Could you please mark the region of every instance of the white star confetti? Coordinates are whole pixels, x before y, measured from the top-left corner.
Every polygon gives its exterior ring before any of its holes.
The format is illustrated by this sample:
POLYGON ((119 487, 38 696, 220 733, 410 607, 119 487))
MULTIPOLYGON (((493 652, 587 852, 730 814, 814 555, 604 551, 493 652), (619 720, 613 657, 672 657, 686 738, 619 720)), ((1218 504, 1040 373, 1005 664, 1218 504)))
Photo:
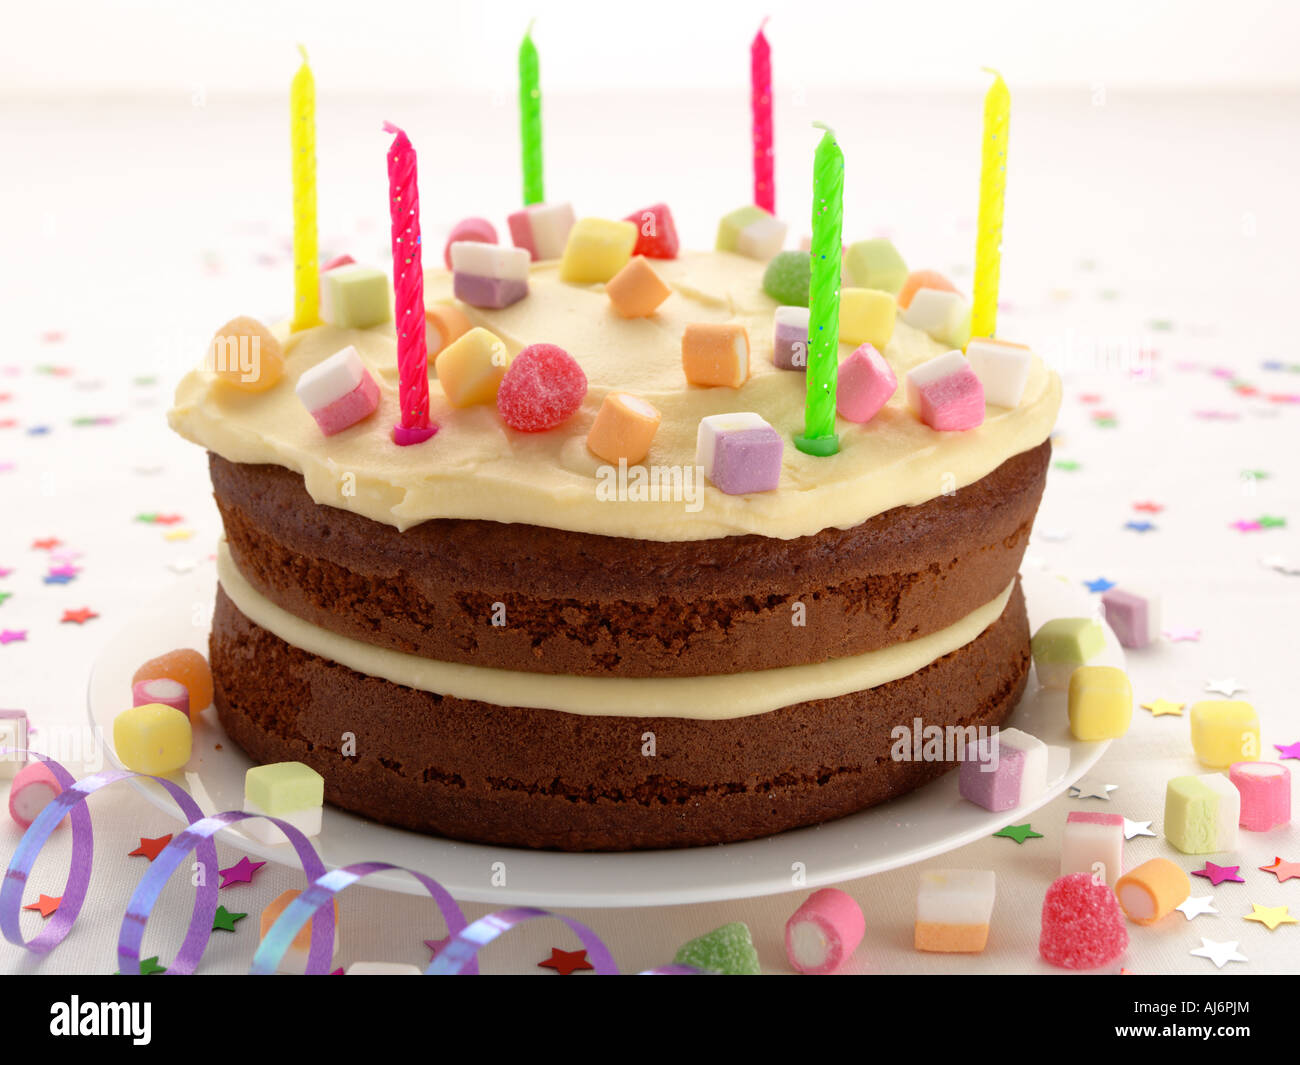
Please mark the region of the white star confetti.
POLYGON ((1150 829, 1152 821, 1135 821, 1124 818, 1124 836, 1127 841, 1139 836, 1144 836, 1155 837, 1156 833, 1150 829))
POLYGON ((1218 942, 1202 937, 1200 948, 1189 951, 1192 956, 1203 957, 1212 961, 1216 967, 1221 969, 1224 965, 1231 961, 1245 962, 1250 960, 1237 950, 1238 941, 1218 942))
POLYGON ((1240 686, 1233 676, 1219 680, 1207 680, 1205 687, 1205 692, 1220 694, 1230 699, 1235 693, 1247 691, 1244 687, 1240 686))
POLYGON ((1206 896, 1202 897, 1190 897, 1175 909, 1183 913, 1189 922, 1198 916, 1206 914, 1220 915, 1213 905, 1213 896, 1206 896))
POLYGON ((1092 778, 1085 778, 1070 787, 1071 797, 1079 799, 1097 798, 1109 801, 1111 791, 1117 790, 1118 785, 1098 783, 1092 778))

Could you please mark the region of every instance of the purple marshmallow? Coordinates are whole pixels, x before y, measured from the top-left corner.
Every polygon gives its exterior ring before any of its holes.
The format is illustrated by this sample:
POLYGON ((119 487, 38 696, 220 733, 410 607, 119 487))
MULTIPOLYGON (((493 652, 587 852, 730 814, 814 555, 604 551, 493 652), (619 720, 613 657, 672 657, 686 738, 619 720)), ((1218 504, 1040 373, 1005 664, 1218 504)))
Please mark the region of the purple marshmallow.
POLYGON ((804 307, 782 307, 777 308, 774 316, 773 361, 777 368, 802 372, 807 371, 809 309, 804 307))
POLYGON ((774 490, 778 487, 782 463, 784 445, 781 437, 760 415, 750 412, 739 412, 706 417, 701 420, 697 436, 696 464, 703 467, 706 476, 717 489, 727 494, 737 495, 774 490))
POLYGON ((500 279, 457 272, 453 276, 455 297, 465 303, 475 307, 491 309, 502 309, 515 303, 528 295, 528 281, 500 279))

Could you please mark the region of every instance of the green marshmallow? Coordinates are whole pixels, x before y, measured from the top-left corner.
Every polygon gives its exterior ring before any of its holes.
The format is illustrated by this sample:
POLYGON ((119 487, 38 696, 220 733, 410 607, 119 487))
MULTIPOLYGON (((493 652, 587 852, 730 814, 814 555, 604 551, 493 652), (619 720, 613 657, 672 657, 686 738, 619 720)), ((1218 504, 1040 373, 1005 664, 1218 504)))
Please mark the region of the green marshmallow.
POLYGON ((780 251, 769 263, 765 271, 762 283, 763 291, 783 306, 808 307, 810 302, 811 257, 808 251, 780 251))
POLYGON ((387 275, 382 271, 359 264, 348 264, 326 271, 320 275, 321 295, 321 317, 327 323, 338 327, 364 329, 385 323, 392 318, 392 303, 387 275))
POLYGON ((1235 847, 1240 810, 1240 795, 1229 779, 1221 774, 1206 774, 1199 776, 1184 776, 1171 779, 1167 784, 1163 826, 1166 838, 1177 849, 1188 854, 1201 854, 1228 851, 1235 847))
POLYGON ((250 768, 245 776, 245 798, 263 813, 272 816, 279 816, 321 806, 323 802, 323 776, 301 762, 282 762, 250 768))
POLYGON ((868 288, 886 291, 897 296, 908 275, 908 269, 901 255, 889 240, 882 238, 854 242, 847 249, 845 263, 853 287, 868 288))
POLYGON ((720 220, 716 241, 716 250, 722 251, 737 252, 739 237, 743 230, 756 222, 771 218, 771 214, 756 206, 750 205, 733 210, 720 220))
POLYGON ((761 969, 748 926, 742 922, 735 922, 720 927, 683 945, 676 954, 673 962, 724 975, 761 975, 761 969))
POLYGON ((1031 641, 1031 649, 1040 684, 1049 688, 1065 688, 1074 669, 1085 664, 1103 651, 1105 642, 1101 622, 1092 618, 1058 618, 1045 623, 1034 635, 1031 641))

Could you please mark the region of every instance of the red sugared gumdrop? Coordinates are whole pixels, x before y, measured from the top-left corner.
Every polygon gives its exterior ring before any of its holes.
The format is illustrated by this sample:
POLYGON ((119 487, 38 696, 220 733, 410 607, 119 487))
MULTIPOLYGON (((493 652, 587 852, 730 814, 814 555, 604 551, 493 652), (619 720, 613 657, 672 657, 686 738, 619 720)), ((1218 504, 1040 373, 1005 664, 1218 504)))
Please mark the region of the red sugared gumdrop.
POLYGON ((1098 967, 1119 957, 1127 949, 1128 937, 1124 920, 1115 893, 1103 883, 1095 882, 1091 873, 1079 872, 1060 877, 1050 886, 1044 899, 1039 953, 1048 962, 1067 969, 1086 969, 1098 967))
POLYGON ((637 225, 638 237, 631 255, 659 259, 676 259, 679 249, 678 238, 670 209, 662 203, 632 213, 624 219, 637 225))
POLYGON ((588 388, 586 376, 575 360, 563 349, 555 345, 542 343, 524 348, 512 361, 501 382, 497 397, 497 408, 503 420, 510 428, 524 432, 538 432, 555 428, 574 414, 581 404, 588 388))

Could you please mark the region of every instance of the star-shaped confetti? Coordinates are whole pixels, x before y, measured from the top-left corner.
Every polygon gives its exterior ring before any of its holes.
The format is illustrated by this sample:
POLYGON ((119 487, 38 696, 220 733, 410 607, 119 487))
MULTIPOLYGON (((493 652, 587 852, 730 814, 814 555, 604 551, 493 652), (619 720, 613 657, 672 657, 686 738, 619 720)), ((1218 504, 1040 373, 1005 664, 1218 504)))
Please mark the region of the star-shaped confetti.
POLYGON ((1275 748, 1279 753, 1279 760, 1296 759, 1300 759, 1300 741, 1287 745, 1282 745, 1274 744, 1275 748))
POLYGON ((1104 592, 1114 587, 1115 583, 1103 577, 1100 577, 1096 579, 1083 582, 1090 592, 1097 593, 1104 592))
POLYGON ((237 883, 251 883, 253 875, 264 866, 266 862, 252 862, 246 855, 240 859, 234 866, 219 870, 222 880, 220 890, 237 883))
POLYGON ((149 958, 141 960, 140 965, 140 974, 145 976, 165 973, 167 970, 159 964, 159 956, 153 956, 149 958))
POLYGON ((66 585, 75 579, 75 575, 64 573, 56 573, 52 571, 42 578, 45 584, 51 584, 66 585))
POLYGON ((10 576, 14 571, 12 568, 0 567, 0 578, 4 578, 10 576))
POLYGON ((1257 867, 1262 871, 1270 872, 1274 874, 1279 882, 1284 882, 1292 878, 1300 878, 1300 863, 1284 861, 1281 857, 1275 857, 1274 863, 1267 866, 1257 867))
POLYGON ((1111 791, 1117 790, 1117 785, 1101 783, 1089 777, 1083 779, 1071 786, 1069 790, 1072 798, 1083 800, 1093 798, 1109 801, 1111 791))
POLYGON ((1201 639, 1202 629, 1183 626, 1173 626, 1161 632, 1165 637, 1173 642, 1197 642, 1201 639))
POLYGON ((1224 882, 1245 883, 1244 879, 1239 876, 1239 866, 1226 867, 1220 866, 1207 860, 1203 869, 1193 871, 1191 875, 1208 879, 1215 887, 1224 882))
POLYGON ((47 919, 58 910, 61 903, 61 897, 56 897, 40 894, 37 902, 24 906, 23 910, 39 911, 42 917, 47 919))
POLYGON ((99 615, 88 608, 82 608, 75 610, 65 610, 61 619, 61 623, 70 623, 83 624, 87 621, 99 617, 99 615))
POLYGON ((1262 515, 1255 520, 1260 528, 1281 528, 1286 526, 1286 520, 1284 517, 1269 515, 1262 515))
POLYGON ((1140 836, 1155 837, 1156 833, 1150 829, 1151 820, 1141 821, 1136 821, 1125 818, 1123 820, 1123 827, 1125 839, 1130 840, 1140 836))
POLYGON ((1155 514, 1161 513, 1164 509, 1164 505, 1151 501, 1142 501, 1133 504, 1133 509, 1139 512, 1155 514))
POLYGON ((171 529, 164 533, 163 538, 170 542, 188 540, 194 535, 193 529, 183 528, 171 529))
POLYGON ((1067 472, 1073 472, 1080 469, 1080 464, 1074 460, 1058 460, 1053 463, 1054 468, 1067 472))
POLYGON ((1212 961, 1218 969, 1231 961, 1247 962, 1249 959, 1237 950, 1238 941, 1224 942, 1218 942, 1202 937, 1200 948, 1189 951, 1192 956, 1203 957, 1212 961))
POLYGON ((1212 895, 1202 897, 1190 897, 1175 908, 1184 914, 1188 922, 1198 916, 1208 914, 1218 915, 1219 911, 1214 908, 1212 895))
POLYGON ((141 523, 151 524, 155 523, 158 517, 157 513, 148 512, 136 514, 134 519, 136 522, 141 523))
POLYGON ((236 922, 246 917, 247 913, 237 913, 229 911, 224 905, 219 905, 214 916, 213 931, 222 930, 234 932, 236 922))
POLYGON ((1220 694, 1230 699, 1237 691, 1246 691, 1244 687, 1239 686, 1235 678, 1229 677, 1219 680, 1207 679, 1204 691, 1212 693, 1220 694))
POLYGON ((1141 707, 1151 712, 1154 717, 1170 715, 1181 716, 1186 704, 1160 698, 1142 704, 1141 707))
POLYGON ((158 855, 170 842, 173 838, 172 834, 168 834, 154 839, 141 837, 139 845, 135 850, 128 852, 128 856, 144 856, 151 862, 155 860, 158 855))
POLYGON ((449 935, 439 939, 424 940, 423 943, 430 950, 431 960, 436 957, 441 951, 450 941, 452 937, 449 935))
POLYGON ((564 951, 557 948, 552 948, 551 957, 538 963, 538 967, 550 968, 555 970, 561 975, 568 975, 577 970, 593 970, 594 966, 586 959, 586 950, 570 951, 564 951))
POLYGON ((50 537, 33 541, 32 545, 32 549, 39 550, 51 550, 56 547, 61 546, 62 542, 56 538, 50 537))
POLYGON ((1144 520, 1142 521, 1131 520, 1126 522, 1124 528, 1139 533, 1143 533, 1157 530, 1153 523, 1144 520))
POLYGON ((13 593, 7 592, 0 592, 0 605, 2 605, 8 598, 12 597, 13 593))
POLYGON ((1299 923, 1296 918, 1289 915, 1289 905, 1284 905, 1273 907, 1266 907, 1252 902, 1252 913, 1244 916, 1244 920, 1257 922, 1265 925, 1272 932, 1282 924, 1299 923))
POLYGON ((1022 825, 1008 826, 993 834, 993 838, 1003 837, 1012 839, 1019 844, 1023 844, 1027 839, 1044 837, 1040 834, 1033 830, 1030 824, 1026 823, 1022 825))
POLYGON ((1256 521, 1243 519, 1239 519, 1230 523, 1230 527, 1244 533, 1249 532, 1260 531, 1263 527, 1256 521))
POLYGON ((27 630, 20 630, 0 629, 0 645, 5 645, 15 642, 26 642, 27 630))
POLYGON ((181 515, 177 514, 158 514, 154 516, 154 524, 165 525, 170 525, 178 523, 183 520, 181 515))

